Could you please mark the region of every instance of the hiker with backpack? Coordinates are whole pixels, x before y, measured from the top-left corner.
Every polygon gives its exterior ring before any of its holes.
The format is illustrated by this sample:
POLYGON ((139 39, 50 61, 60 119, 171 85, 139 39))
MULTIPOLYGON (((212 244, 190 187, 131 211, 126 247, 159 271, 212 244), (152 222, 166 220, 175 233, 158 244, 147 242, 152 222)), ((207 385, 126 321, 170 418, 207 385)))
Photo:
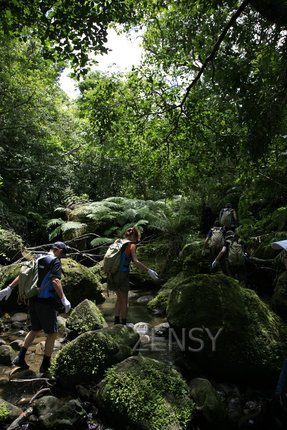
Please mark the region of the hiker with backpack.
MULTIPOLYGON (((207 252, 205 251, 208 244, 209 248, 211 261, 212 263, 222 248, 224 244, 225 236, 225 232, 226 234, 225 228, 220 226, 219 220, 215 220, 213 227, 209 230, 208 234, 204 242, 202 250, 202 254, 204 257, 206 253, 207 252)), ((220 258, 220 265, 223 272, 224 273, 226 273, 225 264, 224 260, 220 258)))
POLYGON ((146 271, 152 279, 157 280, 159 275, 156 272, 149 268, 139 261, 136 252, 136 244, 140 241, 141 235, 139 231, 136 227, 131 227, 126 230, 124 238, 117 241, 120 246, 118 249, 118 253, 120 257, 118 270, 111 270, 109 273, 108 262, 109 249, 104 259, 104 265, 103 269, 108 275, 108 288, 116 292, 115 315, 114 324, 120 324, 126 325, 127 321, 128 305, 129 278, 130 264, 132 262, 140 269, 146 271))
POLYGON ((227 203, 224 208, 222 208, 219 215, 219 219, 221 226, 225 227, 226 230, 232 230, 234 231, 237 226, 237 223, 238 219, 236 211, 232 208, 232 204, 231 203, 227 203))
MULTIPOLYGON (((53 244, 52 248, 48 254, 37 259, 37 267, 38 275, 37 279, 38 289, 38 294, 33 296, 29 300, 29 311, 32 329, 26 336, 18 354, 13 361, 14 365, 27 369, 29 367, 25 360, 27 350, 42 329, 47 334, 45 345, 43 360, 39 372, 44 373, 49 369, 51 357, 56 339, 58 334, 58 329, 56 307, 56 298, 59 297, 65 309, 65 313, 69 312, 71 305, 64 294, 61 282, 62 265, 60 259, 66 256, 67 247, 65 243, 58 241, 53 244)), ((22 274, 20 273, 11 283, 8 287, 0 291, 0 300, 8 299, 13 289, 19 284, 22 274)))
POLYGON ((246 286, 246 257, 247 257, 245 244, 232 230, 226 231, 225 241, 223 247, 214 260, 212 264, 212 269, 214 269, 221 258, 226 255, 227 270, 227 274, 232 277, 238 280, 242 286, 246 286))

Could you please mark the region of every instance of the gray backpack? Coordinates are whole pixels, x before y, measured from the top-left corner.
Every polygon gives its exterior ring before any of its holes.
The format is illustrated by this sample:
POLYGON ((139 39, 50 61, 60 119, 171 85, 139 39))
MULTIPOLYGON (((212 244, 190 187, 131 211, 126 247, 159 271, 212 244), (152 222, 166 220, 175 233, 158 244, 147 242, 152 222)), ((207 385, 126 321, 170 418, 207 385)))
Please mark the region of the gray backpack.
MULTIPOLYGON (((19 274, 18 291, 18 302, 19 304, 23 303, 27 303, 28 299, 29 299, 39 294, 41 290, 47 286, 50 281, 50 279, 42 286, 39 289, 38 285, 38 264, 39 260, 46 257, 45 255, 38 258, 34 258, 31 260, 26 262, 21 266, 19 274)), ((53 258, 56 259, 56 257, 53 258)))

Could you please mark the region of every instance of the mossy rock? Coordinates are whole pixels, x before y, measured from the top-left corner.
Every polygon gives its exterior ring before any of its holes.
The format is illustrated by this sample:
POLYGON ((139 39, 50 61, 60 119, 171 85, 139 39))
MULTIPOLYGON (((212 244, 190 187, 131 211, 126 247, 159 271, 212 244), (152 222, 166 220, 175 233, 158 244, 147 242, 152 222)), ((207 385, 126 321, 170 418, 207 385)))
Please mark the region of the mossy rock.
POLYGON ((94 331, 90 331, 82 334, 72 341, 68 343, 57 353, 52 362, 51 371, 62 385, 70 387, 79 384, 98 382, 102 377, 106 369, 130 356, 134 353, 133 349, 139 340, 139 336, 131 327, 119 325, 108 327, 94 331))
POLYGON ((46 429, 72 429, 81 428, 85 423, 88 415, 78 399, 64 400, 51 396, 44 396, 39 399, 37 399, 33 405, 33 414, 29 419, 34 427, 35 423, 37 428, 46 429))
POLYGON ((188 352, 192 353, 192 358, 218 374, 238 379, 245 379, 264 378, 264 380, 276 378, 286 352, 287 336, 287 327, 277 315, 261 300, 253 290, 242 288, 237 281, 227 276, 218 274, 219 275, 198 275, 186 278, 176 283, 170 295, 167 308, 167 319, 171 326, 181 335, 188 335, 188 352), (212 344, 211 337, 219 336, 212 344))
POLYGON ((83 333, 89 331, 96 330, 102 328, 106 325, 104 318, 95 303, 87 299, 80 303, 73 309, 66 322, 66 326, 69 331, 69 338, 74 338, 83 333))
POLYGON ((154 311, 160 312, 161 314, 166 315, 166 311, 168 300, 171 290, 169 289, 162 289, 153 299, 148 302, 147 307, 149 310, 154 311))
POLYGON ((0 399, 0 425, 6 423, 14 421, 15 419, 19 417, 22 412, 22 409, 14 405, 9 402, 2 399, 0 399))
POLYGON ((186 429, 193 417, 194 405, 189 395, 189 389, 186 383, 178 372, 165 363, 139 355, 135 357, 130 357, 112 368, 108 369, 103 380, 99 383, 97 394, 96 403, 106 416, 107 420, 111 421, 111 425, 116 425, 120 429, 131 428, 135 430, 175 430, 186 429))
POLYGON ((287 320, 287 271, 284 271, 284 272, 280 274, 277 280, 276 285, 273 296, 272 297, 272 306, 276 313, 282 317, 286 322, 287 320))
POLYGON ((196 378, 191 380, 189 384, 191 391, 191 395, 194 400, 196 404, 200 414, 203 418, 206 423, 214 426, 214 424, 222 429, 227 422, 227 414, 225 406, 223 400, 212 385, 207 379, 201 378, 196 378))
POLYGON ((65 294, 72 305, 74 307, 85 299, 96 300, 97 303, 101 303, 104 301, 102 284, 101 283, 99 277, 94 274, 89 268, 84 266, 77 262, 69 258, 65 258, 61 260, 64 274, 62 278, 62 283, 65 294))
POLYGON ((182 271, 189 275, 195 275, 201 273, 205 273, 210 272, 210 261, 208 256, 204 257, 202 255, 202 249, 204 241, 205 240, 192 238, 194 239, 191 242, 186 244, 183 250, 182 256, 183 260, 182 265, 182 271))
POLYGON ((0 264, 6 265, 12 263, 22 257, 22 253, 24 250, 24 245, 21 237, 9 231, 0 228, 0 264))

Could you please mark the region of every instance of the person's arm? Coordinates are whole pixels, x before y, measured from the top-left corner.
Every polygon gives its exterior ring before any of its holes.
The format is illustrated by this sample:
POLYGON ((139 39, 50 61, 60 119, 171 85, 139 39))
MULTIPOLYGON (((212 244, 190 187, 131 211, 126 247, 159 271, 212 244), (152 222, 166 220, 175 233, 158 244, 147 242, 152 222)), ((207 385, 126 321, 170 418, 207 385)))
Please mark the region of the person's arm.
POLYGON ((139 261, 136 252, 136 246, 132 246, 134 247, 131 247, 131 254, 133 262, 138 268, 142 270, 147 272, 148 271, 148 267, 144 265, 144 264, 139 261))
POLYGON ((226 253, 227 247, 224 245, 220 252, 219 252, 217 256, 212 263, 212 268, 213 268, 217 265, 218 259, 219 261, 221 257, 226 253))
POLYGON ((235 222, 237 223, 238 220, 237 213, 235 210, 233 210, 233 214, 235 222))
POLYGON ((136 252, 136 246, 132 246, 134 247, 131 247, 131 253, 132 259, 135 265, 140 269, 147 272, 152 279, 156 280, 158 279, 158 275, 156 272, 149 268, 139 261, 136 252))
POLYGON ((0 291, 0 301, 4 299, 4 297, 6 301, 7 301, 11 294, 13 289, 18 285, 19 280, 19 276, 17 276, 7 287, 1 290, 0 291))
POLYGON ((63 305, 65 309, 65 313, 69 312, 71 308, 71 304, 67 299, 63 291, 62 285, 60 279, 55 277, 53 277, 52 280, 52 284, 63 305))
POLYGON ((62 299, 64 296, 63 288, 62 287, 61 280, 58 278, 53 277, 52 280, 52 284, 59 298, 62 299))

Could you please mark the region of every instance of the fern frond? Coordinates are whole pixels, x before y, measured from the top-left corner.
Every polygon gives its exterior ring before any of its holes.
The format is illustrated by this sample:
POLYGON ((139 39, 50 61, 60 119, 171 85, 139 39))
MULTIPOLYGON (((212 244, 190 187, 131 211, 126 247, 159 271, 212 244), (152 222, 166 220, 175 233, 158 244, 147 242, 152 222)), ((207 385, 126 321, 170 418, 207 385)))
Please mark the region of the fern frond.
POLYGON ((70 230, 79 230, 85 228, 87 226, 86 224, 74 221, 69 221, 62 224, 61 229, 64 232, 66 232, 70 230))
POLYGON ((94 247, 105 245, 107 245, 115 241, 113 240, 115 239, 104 237, 99 237, 101 238, 96 238, 91 241, 91 246, 94 247))
POLYGON ((52 241, 53 239, 61 234, 61 226, 58 226, 57 228, 52 231, 49 235, 49 240, 52 241))
POLYGON ((52 226, 59 225, 63 224, 65 221, 59 218, 55 219, 51 219, 47 222, 46 227, 48 228, 52 226))

